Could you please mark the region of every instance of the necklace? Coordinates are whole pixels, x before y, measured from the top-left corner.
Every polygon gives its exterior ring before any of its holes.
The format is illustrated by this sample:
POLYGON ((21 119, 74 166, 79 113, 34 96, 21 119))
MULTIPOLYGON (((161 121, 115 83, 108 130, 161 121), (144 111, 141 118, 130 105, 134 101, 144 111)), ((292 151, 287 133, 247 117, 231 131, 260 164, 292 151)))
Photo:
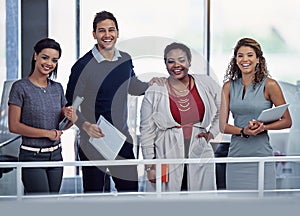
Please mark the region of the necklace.
POLYGON ((46 88, 40 87, 39 87, 43 92, 44 93, 48 92, 46 90, 46 88))
POLYGON ((181 99, 177 101, 178 105, 179 105, 178 107, 179 111, 184 112, 188 111, 189 109, 190 111, 190 107, 189 98, 187 98, 184 100, 181 99))
POLYGON ((187 89, 181 90, 181 91, 176 89, 169 83, 171 93, 175 96, 174 97, 175 101, 180 112, 186 112, 191 109, 190 104, 190 98, 191 82, 191 78, 189 75, 189 80, 188 84, 187 89), (184 95, 177 95, 175 92, 175 90, 182 93, 185 92, 183 93, 189 92, 183 96, 184 95))
POLYGON ((187 94, 190 90, 190 82, 191 84, 190 80, 191 78, 189 77, 188 83, 186 87, 185 85, 183 90, 180 90, 176 88, 169 82, 169 87, 170 85, 173 94, 178 97, 186 96, 187 94), (178 93, 180 94, 177 94, 178 93))
POLYGON ((46 89, 48 85, 48 80, 47 83, 44 87, 44 85, 40 85, 39 82, 34 79, 30 77, 29 79, 32 84, 37 87, 44 93, 48 92, 47 91, 46 89))

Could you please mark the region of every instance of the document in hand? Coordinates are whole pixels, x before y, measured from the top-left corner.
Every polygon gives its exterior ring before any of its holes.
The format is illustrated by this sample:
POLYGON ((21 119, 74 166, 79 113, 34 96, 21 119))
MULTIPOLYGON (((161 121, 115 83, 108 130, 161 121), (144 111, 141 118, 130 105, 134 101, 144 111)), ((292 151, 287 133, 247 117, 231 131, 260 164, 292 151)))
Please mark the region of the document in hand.
POLYGON ((118 154, 126 139, 126 136, 124 135, 116 128, 101 115, 100 116, 97 122, 98 127, 102 130, 103 135, 105 136, 100 138, 96 138, 90 137, 89 141, 99 152, 104 157, 108 160, 114 160, 118 154))
POLYGON ((257 120, 262 122, 266 123, 270 122, 275 121, 281 118, 288 107, 290 105, 288 104, 289 103, 285 104, 270 108, 262 111, 257 120))
MULTIPOLYGON (((82 102, 83 102, 84 98, 82 97, 77 96, 74 101, 72 105, 75 110, 77 110, 82 102)), ((59 124, 59 128, 57 129, 61 130, 64 130, 69 123, 70 122, 65 116, 62 121, 59 124)))

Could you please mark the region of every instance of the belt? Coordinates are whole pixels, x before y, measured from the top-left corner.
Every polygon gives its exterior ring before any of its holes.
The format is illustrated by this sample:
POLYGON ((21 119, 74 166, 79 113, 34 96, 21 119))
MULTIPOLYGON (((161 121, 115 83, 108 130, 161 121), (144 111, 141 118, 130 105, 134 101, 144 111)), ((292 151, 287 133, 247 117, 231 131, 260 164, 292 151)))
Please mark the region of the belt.
POLYGON ((187 124, 174 126, 173 128, 180 128, 193 127, 204 129, 206 128, 196 126, 192 123, 189 123, 187 124))
POLYGON ((172 127, 175 128, 180 128, 193 127, 193 124, 192 123, 188 123, 190 124, 179 125, 172 127))
POLYGON ((31 147, 23 145, 20 146, 21 149, 25 150, 39 153, 40 152, 44 153, 51 152, 52 152, 60 148, 61 146, 61 144, 58 144, 58 145, 50 147, 44 148, 39 148, 31 147))

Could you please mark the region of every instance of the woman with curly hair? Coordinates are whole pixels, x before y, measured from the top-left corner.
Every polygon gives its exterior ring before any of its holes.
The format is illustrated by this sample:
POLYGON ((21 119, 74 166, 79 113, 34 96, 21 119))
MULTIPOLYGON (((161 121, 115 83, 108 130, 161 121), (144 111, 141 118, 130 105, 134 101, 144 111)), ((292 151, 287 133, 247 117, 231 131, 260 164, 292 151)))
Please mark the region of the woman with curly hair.
MULTIPOLYGON (((184 44, 175 42, 166 46, 164 52, 164 63, 169 74, 165 86, 152 85, 145 93, 141 108, 140 141, 144 159, 177 159, 194 158, 203 159, 204 163, 194 164, 168 164, 168 181, 162 177, 162 191, 166 192, 173 191, 188 191, 215 190, 216 186, 215 167, 213 163, 205 163, 215 156, 210 141, 211 139, 217 136, 219 132, 219 113, 221 93, 221 88, 213 79, 205 74, 189 73, 192 59, 191 49, 184 44)), ((151 164, 146 164, 145 168, 148 180, 146 186, 146 191, 154 191, 156 188, 156 166, 151 164)))
MULTIPOLYGON (((228 157, 265 157, 273 155, 273 150, 269 141, 268 130, 277 130, 291 127, 292 121, 288 110, 286 110, 281 119, 270 123, 264 123, 256 120, 262 110, 270 108, 274 105, 278 106, 286 103, 283 93, 278 83, 273 79, 269 77, 265 59, 261 47, 258 42, 250 38, 243 38, 237 42, 234 50, 234 54, 230 62, 226 71, 224 84, 222 89, 222 93, 220 113, 220 132, 227 134, 232 134, 228 157), (234 120, 234 125, 228 122, 230 111, 234 120)), ((258 190, 258 163, 246 163, 228 163, 226 173, 226 188, 230 190, 258 190)), ((266 163, 264 173, 264 189, 276 189, 275 168, 274 163, 266 163)))

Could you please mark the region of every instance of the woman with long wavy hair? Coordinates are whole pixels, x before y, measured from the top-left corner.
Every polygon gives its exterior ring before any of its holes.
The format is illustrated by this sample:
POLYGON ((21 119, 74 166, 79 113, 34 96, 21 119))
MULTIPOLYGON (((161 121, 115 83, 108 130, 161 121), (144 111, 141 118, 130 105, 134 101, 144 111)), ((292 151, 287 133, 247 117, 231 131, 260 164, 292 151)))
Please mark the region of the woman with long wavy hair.
MULTIPOLYGON (((273 155, 273 150, 269 140, 268 130, 277 130, 291 127, 292 121, 288 110, 286 110, 281 119, 273 122, 265 123, 256 120, 261 112, 261 111, 272 107, 273 105, 278 106, 286 103, 283 93, 278 83, 273 79, 269 77, 265 59, 260 44, 256 41, 250 38, 242 38, 237 43, 234 49, 234 53, 226 71, 225 78, 225 82, 222 89, 222 93, 220 115, 220 132, 227 134, 232 134, 228 155, 230 157, 265 157, 273 155), (230 111, 234 120, 234 124, 228 123, 230 111)), ((238 189, 241 190, 258 190, 258 163, 228 163, 226 174, 226 188, 230 190, 238 189)), ((274 163, 265 163, 265 170, 264 189, 276 189, 275 167, 274 163)))

